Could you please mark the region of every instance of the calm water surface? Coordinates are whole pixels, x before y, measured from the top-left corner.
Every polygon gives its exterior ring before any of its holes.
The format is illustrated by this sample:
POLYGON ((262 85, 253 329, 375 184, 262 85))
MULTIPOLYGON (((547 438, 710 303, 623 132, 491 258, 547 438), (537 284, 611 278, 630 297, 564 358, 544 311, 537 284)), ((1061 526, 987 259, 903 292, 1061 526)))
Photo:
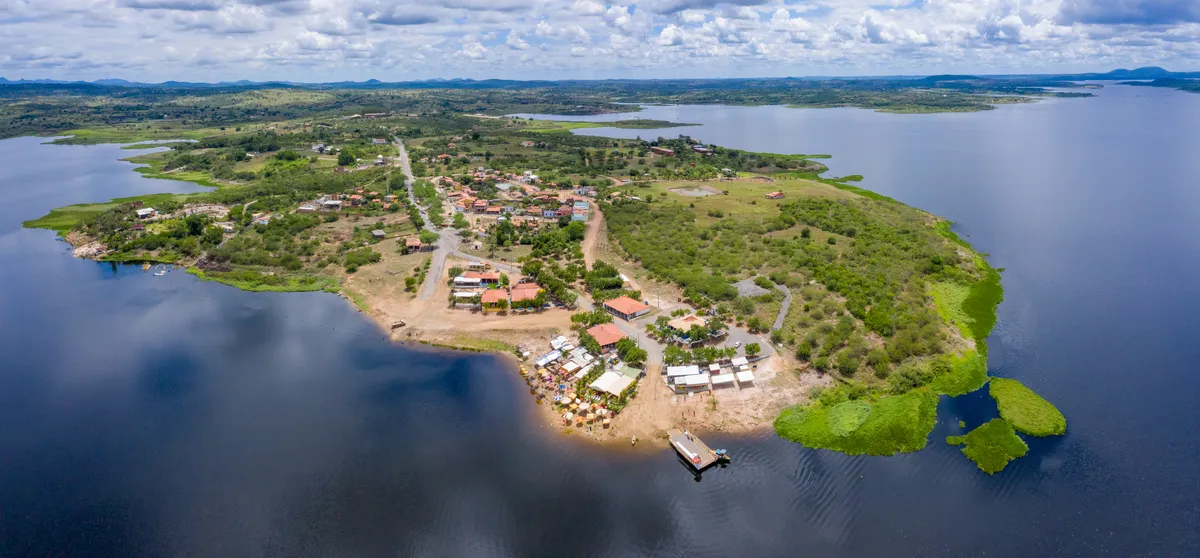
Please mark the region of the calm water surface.
POLYGON ((1092 99, 1057 100, 976 114, 898 116, 850 109, 796 110, 772 107, 655 107, 638 116, 704 124, 680 130, 584 130, 594 134, 652 137, 684 132, 710 142, 760 151, 832 153, 831 174, 864 174, 865 186, 949 218, 1005 272, 1006 299, 991 344, 993 374, 1020 379, 1056 403, 1069 417, 1067 436, 1030 441, 1031 453, 990 478, 940 439, 995 416, 986 393, 943 401, 929 447, 919 453, 889 458, 855 457, 805 449, 768 435, 714 440, 734 453, 735 466, 710 472, 697 484, 669 452, 610 453, 548 437, 538 425, 521 384, 492 357, 419 351, 391 345, 353 309, 332 294, 248 294, 174 272, 160 278, 129 268, 75 260, 51 232, 20 229, 20 222, 67 203, 186 188, 184 183, 146 180, 130 171, 117 147, 46 146, 29 137, 0 142, 0 414, 0 556, 348 556, 371 555, 486 556, 775 556, 1196 554, 1200 473, 1199 346, 1200 248, 1194 228, 1200 213, 1200 94, 1111 86, 1092 99))

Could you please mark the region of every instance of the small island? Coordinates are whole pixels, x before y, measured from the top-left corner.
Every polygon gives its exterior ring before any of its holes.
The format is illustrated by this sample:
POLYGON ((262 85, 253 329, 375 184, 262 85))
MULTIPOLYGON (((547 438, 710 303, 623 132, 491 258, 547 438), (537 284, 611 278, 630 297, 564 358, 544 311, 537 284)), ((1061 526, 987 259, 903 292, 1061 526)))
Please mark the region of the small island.
MULTIPOLYGON (((890 455, 924 448, 936 422, 939 397, 967 394, 990 384, 1001 417, 951 441, 991 474, 1025 452, 1019 435, 1062 435, 1066 422, 1054 407, 1015 381, 988 378, 986 342, 1003 295, 999 272, 952 231, 949 222, 855 185, 862 177, 826 178, 820 155, 753 153, 684 136, 632 140, 573 135, 571 127, 622 124, 561 122, 416 109, 347 114, 334 106, 293 119, 122 123, 77 130, 60 142, 121 141, 146 151, 129 158, 146 177, 195 182, 213 189, 199 194, 156 194, 60 208, 25 225, 58 231, 80 257, 113 262, 175 265, 203 279, 253 291, 324 291, 339 293, 399 341, 510 354, 549 426, 573 436, 626 444, 639 438, 664 443, 670 429, 743 432, 766 428, 805 446, 853 454, 890 455), (138 145, 152 139, 191 140, 138 145)), ((657 128, 675 123, 629 119, 624 126, 657 128)))

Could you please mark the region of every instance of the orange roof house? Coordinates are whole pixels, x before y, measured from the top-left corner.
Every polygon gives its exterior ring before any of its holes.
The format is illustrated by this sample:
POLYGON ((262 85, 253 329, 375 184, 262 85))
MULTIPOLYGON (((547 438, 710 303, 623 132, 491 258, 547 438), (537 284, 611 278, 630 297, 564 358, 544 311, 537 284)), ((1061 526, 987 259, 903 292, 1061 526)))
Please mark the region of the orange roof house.
POLYGON ((645 314, 649 312, 650 307, 627 296, 623 296, 604 302, 605 309, 611 313, 628 321, 645 314))
POLYGON ((508 297, 508 291, 505 289, 490 289, 481 294, 481 304, 486 305, 493 305, 503 301, 507 301, 508 297))
POLYGON ((619 341, 628 336, 623 332, 614 324, 609 323, 607 324, 601 324, 588 329, 587 333, 593 337, 602 348, 607 348, 613 346, 619 341))
POLYGON ((782 199, 785 197, 783 192, 776 191, 766 194, 766 199, 782 199))

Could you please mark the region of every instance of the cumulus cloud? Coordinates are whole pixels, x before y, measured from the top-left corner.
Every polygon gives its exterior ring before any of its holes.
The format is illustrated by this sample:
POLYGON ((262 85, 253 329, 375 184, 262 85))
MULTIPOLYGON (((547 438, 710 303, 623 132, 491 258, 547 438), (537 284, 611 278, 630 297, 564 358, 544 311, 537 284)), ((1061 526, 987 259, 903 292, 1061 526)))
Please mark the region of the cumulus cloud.
POLYGON ((421 77, 510 77, 514 78, 751 76, 1088 71, 1153 64, 1182 70, 1200 66, 1200 0, 705 0, 250 0, 1 0, 0 75, 7 77, 91 79, 114 77, 143 80, 289 79, 293 80, 406 79, 421 77))

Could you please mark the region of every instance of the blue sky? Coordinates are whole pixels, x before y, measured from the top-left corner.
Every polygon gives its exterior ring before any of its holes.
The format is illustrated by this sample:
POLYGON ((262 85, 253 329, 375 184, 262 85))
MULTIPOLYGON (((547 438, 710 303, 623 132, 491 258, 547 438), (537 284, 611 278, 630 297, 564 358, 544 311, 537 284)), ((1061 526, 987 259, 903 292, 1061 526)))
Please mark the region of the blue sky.
POLYGON ((615 3, 587 0, 6 0, 0 3, 0 77, 25 78, 219 81, 236 79, 315 81, 379 79, 387 81, 455 77, 528 79, 717 77, 963 73, 1028 73, 1098 71, 1155 64, 1177 70, 1200 70, 1200 0, 842 0, 838 1, 666 0, 615 3))

